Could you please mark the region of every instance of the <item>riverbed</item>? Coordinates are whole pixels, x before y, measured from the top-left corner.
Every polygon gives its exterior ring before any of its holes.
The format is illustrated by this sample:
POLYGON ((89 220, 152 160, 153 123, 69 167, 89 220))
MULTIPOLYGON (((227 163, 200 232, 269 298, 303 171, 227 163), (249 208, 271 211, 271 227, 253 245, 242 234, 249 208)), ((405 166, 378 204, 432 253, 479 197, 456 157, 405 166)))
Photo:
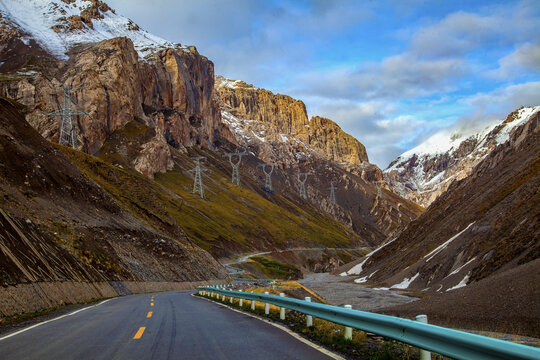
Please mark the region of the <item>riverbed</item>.
POLYGON ((369 310, 412 302, 419 298, 407 296, 395 290, 375 289, 359 284, 351 283, 351 278, 327 274, 329 273, 316 273, 307 275, 299 282, 319 295, 332 305, 342 306, 346 304, 352 305, 352 309, 363 310, 369 310))

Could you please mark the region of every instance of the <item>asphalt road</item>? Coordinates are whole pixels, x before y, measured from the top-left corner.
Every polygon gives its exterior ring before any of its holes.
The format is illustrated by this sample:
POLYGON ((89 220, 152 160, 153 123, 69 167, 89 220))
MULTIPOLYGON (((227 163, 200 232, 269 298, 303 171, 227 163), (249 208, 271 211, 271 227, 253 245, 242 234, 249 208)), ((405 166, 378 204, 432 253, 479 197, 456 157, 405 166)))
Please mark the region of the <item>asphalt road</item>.
POLYGON ((67 316, 53 320, 17 334, 0 334, 0 359, 202 359, 330 359, 326 355, 300 341, 283 331, 269 324, 203 299, 191 297, 191 292, 170 292, 164 293, 137 295, 116 298, 67 316))

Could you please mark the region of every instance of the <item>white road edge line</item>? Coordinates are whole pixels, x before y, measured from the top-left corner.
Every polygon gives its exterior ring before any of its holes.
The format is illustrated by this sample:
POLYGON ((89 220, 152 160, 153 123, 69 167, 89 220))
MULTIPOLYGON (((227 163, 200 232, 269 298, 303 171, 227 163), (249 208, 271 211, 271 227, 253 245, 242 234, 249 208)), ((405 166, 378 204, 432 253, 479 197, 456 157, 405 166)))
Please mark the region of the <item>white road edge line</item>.
POLYGON ((70 316, 83 311, 86 310, 96 307, 105 303, 111 300, 112 299, 107 299, 97 304, 80 309, 68 314, 63 315, 56 318, 51 319, 28 327, 10 334, 3 337, 0 337, 0 341, 1 341, 24 332, 50 322, 58 320, 65 317, 70 316))
MULTIPOLYGON (((345 358, 323 347, 316 344, 301 336, 295 332, 289 329, 282 325, 273 322, 253 314, 236 309, 229 306, 228 305, 213 301, 204 297, 198 297, 211 302, 223 306, 231 310, 251 317, 259 320, 276 327, 287 333, 293 337, 309 346, 314 348, 324 354, 336 360, 345 360, 345 358)), ((196 297, 195 294, 191 294, 191 296, 196 297)))

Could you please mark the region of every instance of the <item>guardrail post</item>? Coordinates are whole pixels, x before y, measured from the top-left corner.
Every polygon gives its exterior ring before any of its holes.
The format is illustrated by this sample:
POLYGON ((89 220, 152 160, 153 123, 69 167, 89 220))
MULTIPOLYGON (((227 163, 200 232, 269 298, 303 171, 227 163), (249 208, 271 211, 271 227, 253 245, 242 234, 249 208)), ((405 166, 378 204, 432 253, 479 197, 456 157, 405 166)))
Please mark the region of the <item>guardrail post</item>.
MULTIPOLYGON (((280 307, 280 318, 281 320, 285 320, 285 309, 284 307, 280 307)), ((285 294, 284 293, 280 293, 280 297, 285 297, 285 294)))
MULTIPOLYGON (((265 315, 269 315, 269 303, 265 303, 265 315)), ((266 295, 270 294, 268 293, 270 292, 265 292, 266 295)))
MULTIPOLYGON (((255 300, 251 300, 251 310, 253 310, 254 312, 255 308, 255 300)), ((254 293, 252 292, 251 292, 252 294, 254 293)))
MULTIPOLYGON (((431 352, 428 351, 423 349, 420 349, 420 360, 431 360, 431 352)), ((416 317, 416 321, 421 322, 427 324, 428 322, 427 315, 417 315, 416 317)))
MULTIPOLYGON (((345 335, 344 333, 345 340, 352 340, 352 328, 350 327, 345 327, 345 335)), ((352 309, 352 306, 350 305, 344 305, 344 308, 351 309, 352 309)))
POLYGON ((233 298, 231 295, 230 300, 231 305, 233 302, 233 298))
MULTIPOLYGON (((307 327, 309 327, 313 326, 313 322, 312 317, 311 315, 306 315, 306 323, 307 327)), ((311 297, 305 297, 305 301, 310 302, 311 302, 311 297)))
MULTIPOLYGON (((239 301, 239 306, 242 307, 243 307, 243 300, 240 296, 239 301)), ((242 290, 239 290, 239 292, 242 292, 242 290)))

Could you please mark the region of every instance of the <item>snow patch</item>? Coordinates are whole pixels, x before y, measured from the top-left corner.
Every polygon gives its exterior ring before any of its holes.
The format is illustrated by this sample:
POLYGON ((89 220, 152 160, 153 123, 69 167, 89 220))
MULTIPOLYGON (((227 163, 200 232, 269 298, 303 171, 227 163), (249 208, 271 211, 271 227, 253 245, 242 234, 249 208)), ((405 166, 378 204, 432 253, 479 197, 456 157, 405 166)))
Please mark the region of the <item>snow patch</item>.
POLYGON ((426 262, 428 262, 441 251, 448 246, 451 242, 457 238, 472 226, 475 222, 472 222, 463 230, 442 244, 426 255, 423 257, 426 258, 426 262))
POLYGON ((473 258, 461 266, 450 273, 447 277, 458 273, 465 267, 476 259, 476 257, 473 257, 473 258))
POLYGON ((356 265, 350 269, 345 273, 348 275, 358 275, 363 271, 362 267, 371 256, 389 244, 393 242, 396 238, 395 238, 390 241, 375 250, 370 253, 366 255, 365 259, 360 263, 356 265))
POLYGON ((419 272, 412 277, 409 279, 410 278, 405 278, 401 283, 397 284, 394 285, 389 288, 394 289, 407 289, 412 282, 419 276, 419 272))
POLYGON ((469 280, 469 275, 467 275, 461 280, 462 281, 453 287, 446 290, 446 292, 463 287, 465 287, 467 284, 468 278, 469 280))
POLYGON ((367 282, 368 276, 363 276, 365 277, 359 278, 354 280, 355 283, 363 283, 367 282))
MULTIPOLYGON (((143 58, 161 49, 177 47, 177 45, 141 29, 135 30, 133 22, 127 18, 113 13, 112 11, 102 12, 103 19, 92 19, 93 30, 85 25, 82 30, 68 30, 60 29, 58 33, 51 28, 56 25, 67 25, 66 19, 72 16, 80 15, 82 11, 92 6, 92 1, 78 0, 69 5, 62 1, 34 0, 5 0, 0 2, 0 11, 29 34, 45 49, 58 58, 64 60, 68 59, 67 53, 74 44, 97 42, 118 37, 127 37, 131 39, 140 57, 143 58)), ((185 47, 180 48, 185 51, 190 51, 185 47)))
POLYGON ((502 144, 509 140, 510 134, 513 130, 529 120, 531 115, 540 110, 540 105, 535 107, 529 107, 521 109, 518 112, 517 119, 509 123, 504 124, 504 128, 500 130, 500 131, 497 135, 496 140, 497 144, 502 144))

